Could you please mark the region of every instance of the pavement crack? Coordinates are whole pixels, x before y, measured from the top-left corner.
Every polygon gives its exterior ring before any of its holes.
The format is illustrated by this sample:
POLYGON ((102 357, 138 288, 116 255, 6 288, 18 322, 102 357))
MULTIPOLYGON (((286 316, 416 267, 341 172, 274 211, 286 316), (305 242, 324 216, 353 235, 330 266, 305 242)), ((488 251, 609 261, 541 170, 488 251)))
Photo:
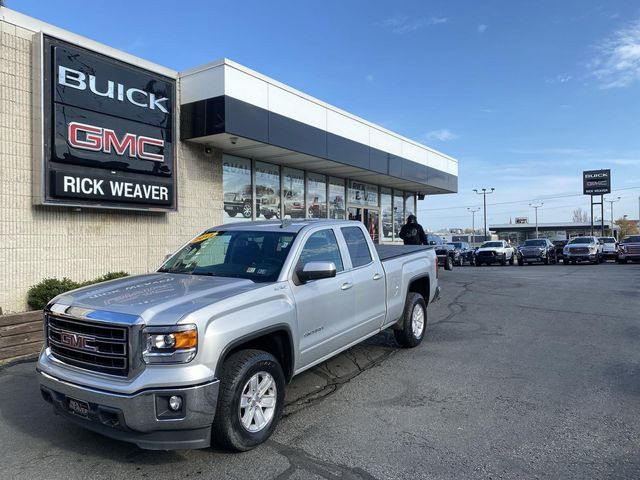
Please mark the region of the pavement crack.
POLYGON ((467 308, 466 305, 461 303, 460 300, 464 295, 472 292, 469 288, 473 282, 455 282, 456 285, 462 286, 462 290, 446 305, 450 313, 442 319, 436 322, 429 323, 431 327, 436 325, 446 323, 450 323, 453 318, 458 315, 465 312, 467 308))
POLYGON ((377 480, 375 477, 363 469, 325 461, 311 455, 302 449, 289 446, 280 443, 273 440, 270 440, 266 443, 278 453, 286 458, 290 465, 287 469, 275 478, 275 480, 287 480, 297 471, 308 472, 329 480, 377 480))

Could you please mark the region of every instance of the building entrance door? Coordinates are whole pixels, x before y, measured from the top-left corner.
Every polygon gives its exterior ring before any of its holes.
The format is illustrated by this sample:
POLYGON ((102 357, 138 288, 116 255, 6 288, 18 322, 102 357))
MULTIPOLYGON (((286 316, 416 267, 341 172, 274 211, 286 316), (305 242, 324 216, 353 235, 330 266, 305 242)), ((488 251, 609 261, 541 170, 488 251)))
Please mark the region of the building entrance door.
POLYGON ((380 217, 379 210, 377 209, 354 207, 350 207, 348 210, 348 216, 349 220, 357 220, 362 222, 366 227, 374 243, 379 243, 380 238, 379 234, 380 228, 380 217))

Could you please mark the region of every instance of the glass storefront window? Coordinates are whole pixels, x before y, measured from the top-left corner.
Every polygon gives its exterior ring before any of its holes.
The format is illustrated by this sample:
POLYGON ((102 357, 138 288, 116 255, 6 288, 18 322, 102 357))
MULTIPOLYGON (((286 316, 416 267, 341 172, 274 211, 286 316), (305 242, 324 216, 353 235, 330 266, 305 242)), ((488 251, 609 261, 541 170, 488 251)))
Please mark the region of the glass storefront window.
POLYGON ((284 218, 305 218, 305 205, 304 194, 305 190, 304 179, 304 171, 285 167, 282 172, 283 178, 283 192, 284 218))
POLYGON ((326 176, 324 175, 313 173, 308 173, 307 178, 307 209, 309 214, 309 218, 327 218, 327 204, 326 193, 327 189, 326 176))
POLYGON ((345 183, 344 179, 331 177, 329 179, 329 196, 328 200, 329 210, 329 218, 336 219, 345 219, 345 183))
POLYGON ((279 166, 261 162, 255 162, 255 169, 256 201, 256 219, 271 219, 280 217, 280 181, 279 166))
POLYGON ((393 198, 394 220, 394 230, 393 237, 394 241, 398 241, 401 242, 402 240, 398 238, 398 234, 401 227, 405 222, 404 201, 404 197, 403 192, 395 190, 393 198))
POLYGON ((407 218, 410 215, 415 215, 417 216, 415 208, 415 196, 411 194, 407 193, 406 195, 405 202, 405 213, 407 218))
MULTIPOLYGON (((391 189, 382 187, 380 190, 381 205, 382 223, 382 234, 383 232, 382 241, 392 241, 393 237, 393 222, 392 193, 391 189)), ((396 226, 397 230, 399 230, 400 226, 396 226)))
POLYGON ((373 185, 353 180, 349 181, 349 203, 352 205, 359 205, 377 207, 378 205, 378 189, 377 185, 373 185))
POLYGON ((223 223, 227 223, 251 220, 253 211, 251 172, 251 161, 247 159, 224 155, 223 160, 223 223))
POLYGON ((378 186, 376 185, 365 184, 365 205, 373 207, 379 207, 378 200, 378 186))

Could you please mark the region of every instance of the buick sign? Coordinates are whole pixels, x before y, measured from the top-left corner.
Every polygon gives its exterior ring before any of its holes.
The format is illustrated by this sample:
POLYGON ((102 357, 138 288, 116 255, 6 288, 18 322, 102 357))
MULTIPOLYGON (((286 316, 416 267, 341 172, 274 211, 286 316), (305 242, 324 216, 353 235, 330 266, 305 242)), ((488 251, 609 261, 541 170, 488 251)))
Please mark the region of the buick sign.
POLYGON ((601 195, 611 193, 611 174, 609 169, 605 170, 583 171, 583 193, 586 195, 601 195))
POLYGON ((34 62, 39 61, 34 91, 42 111, 37 131, 41 131, 41 156, 36 193, 41 193, 42 204, 89 207, 171 211, 176 209, 175 132, 174 128, 176 93, 175 80, 128 63, 43 34, 36 34, 34 45, 34 62))

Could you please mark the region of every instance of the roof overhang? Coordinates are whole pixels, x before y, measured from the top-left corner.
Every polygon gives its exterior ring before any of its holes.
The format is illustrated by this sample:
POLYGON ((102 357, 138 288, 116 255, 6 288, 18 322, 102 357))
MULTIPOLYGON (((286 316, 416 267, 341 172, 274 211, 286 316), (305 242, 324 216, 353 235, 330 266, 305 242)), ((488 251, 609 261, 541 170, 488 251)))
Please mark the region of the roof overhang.
POLYGON ((181 139, 211 145, 227 153, 332 175, 347 177, 422 194, 457 193, 458 175, 458 164, 455 159, 317 100, 228 60, 224 60, 207 66, 181 73, 179 78, 181 97, 181 139))

